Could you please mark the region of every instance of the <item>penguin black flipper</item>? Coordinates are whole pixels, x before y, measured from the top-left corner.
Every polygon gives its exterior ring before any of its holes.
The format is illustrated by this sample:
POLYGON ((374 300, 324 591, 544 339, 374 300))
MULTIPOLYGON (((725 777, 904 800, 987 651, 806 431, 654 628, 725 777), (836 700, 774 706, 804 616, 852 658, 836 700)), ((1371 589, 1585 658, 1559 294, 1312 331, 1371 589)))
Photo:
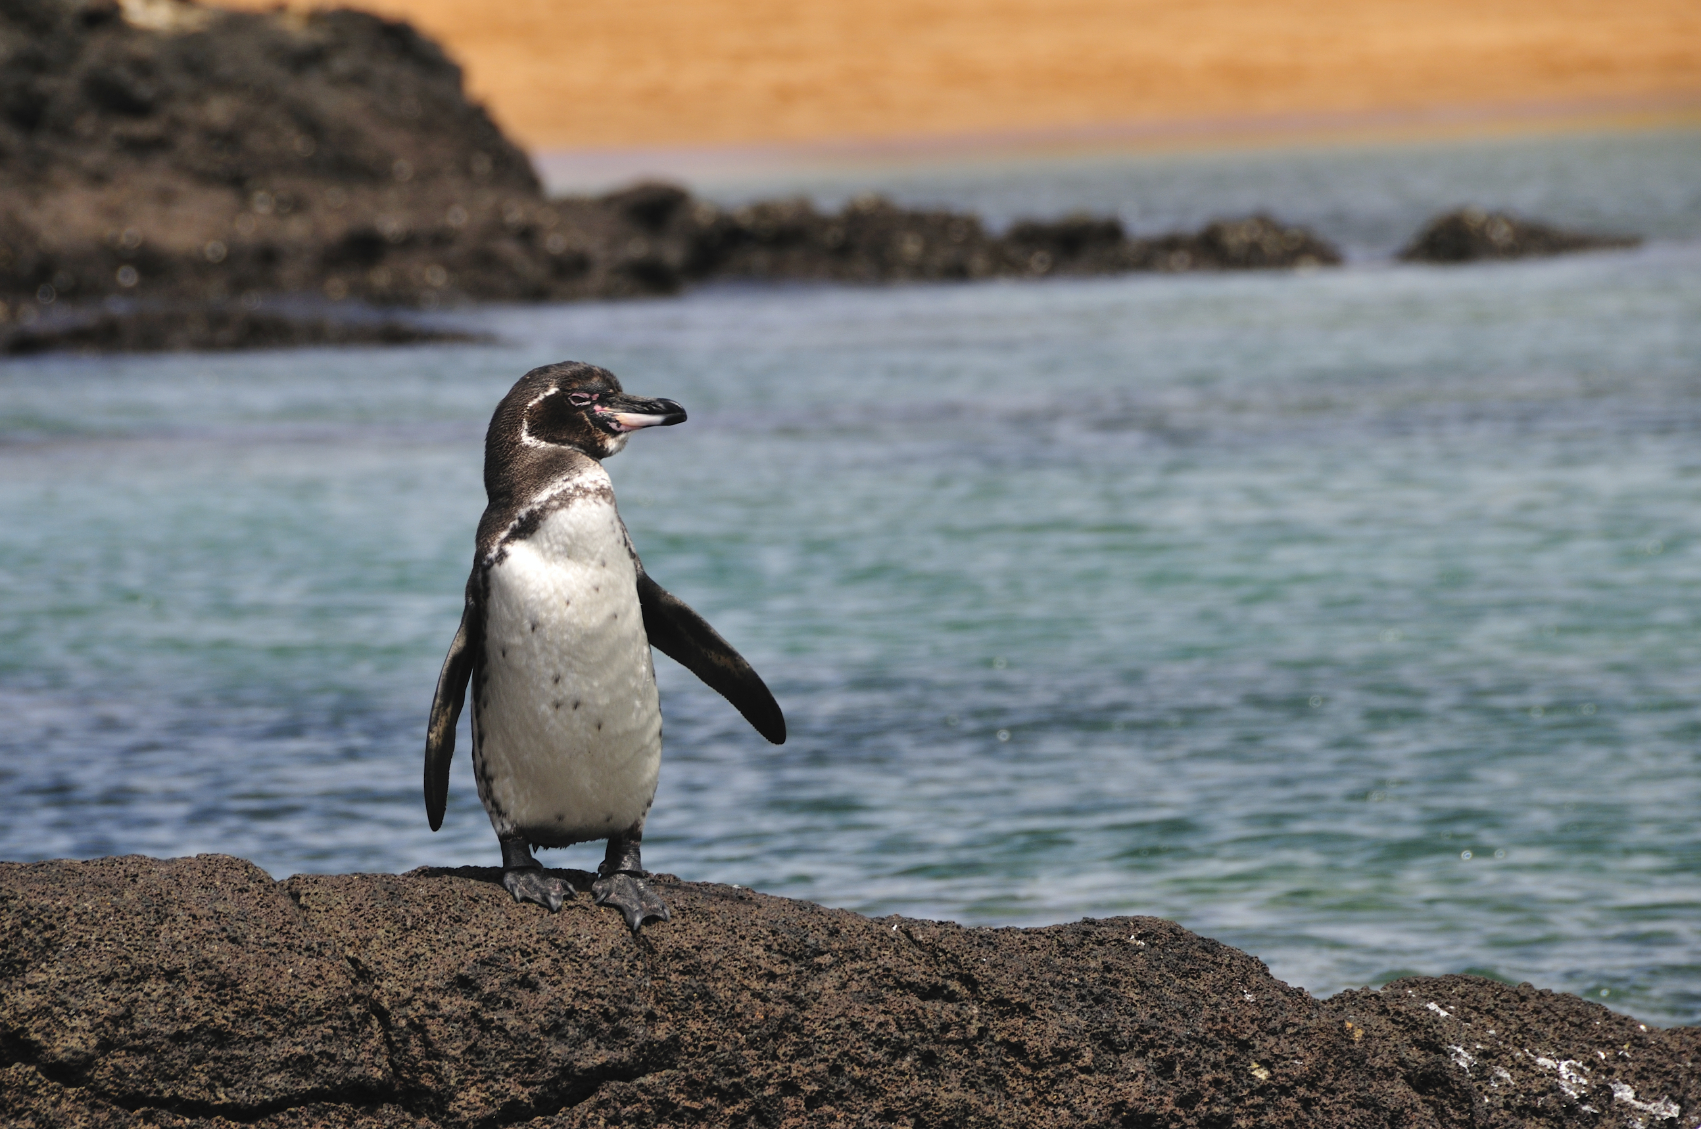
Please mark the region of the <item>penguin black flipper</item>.
POLYGON ((777 745, 786 742, 785 719, 774 697, 750 664, 695 611, 672 595, 641 570, 637 574, 637 587, 645 631, 652 646, 687 668, 713 690, 725 697, 766 740, 777 745))
POLYGON ((470 584, 462 618, 441 670, 429 719, 424 762, 424 795, 430 829, 439 830, 444 818, 458 720, 463 708, 466 690, 476 663, 479 640, 482 636, 481 609, 470 584))

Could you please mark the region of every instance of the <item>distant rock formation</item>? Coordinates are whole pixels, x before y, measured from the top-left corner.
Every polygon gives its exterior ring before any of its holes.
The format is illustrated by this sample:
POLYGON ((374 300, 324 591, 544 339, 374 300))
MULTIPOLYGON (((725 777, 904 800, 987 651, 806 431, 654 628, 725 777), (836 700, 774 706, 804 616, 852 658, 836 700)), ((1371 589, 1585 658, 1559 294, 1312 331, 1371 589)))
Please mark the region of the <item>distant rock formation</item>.
POLYGON ((235 13, 173 0, 8 0, 0 5, 0 293, 15 305, 104 296, 221 301, 250 293, 317 291, 414 301, 451 285, 439 272, 464 272, 471 288, 494 297, 519 297, 536 285, 507 265, 535 259, 507 218, 541 197, 530 162, 463 93, 460 71, 435 44, 404 25, 354 11, 235 13))
POLYGON ((1435 217, 1397 256, 1407 262, 1455 263, 1489 259, 1511 259, 1555 255, 1580 251, 1634 247, 1642 241, 1638 237, 1592 234, 1570 231, 1505 213, 1466 207, 1435 217))
MULTIPOLYGON (((1173 234, 1151 238, 1129 237, 1118 219, 1075 214, 1058 221, 1021 221, 1002 236, 990 235, 976 216, 951 212, 905 209, 873 193, 857 197, 835 214, 822 214, 804 199, 758 203, 726 212, 704 203, 693 204, 681 190, 673 189, 677 220, 668 221, 663 244, 681 248, 679 271, 683 278, 812 279, 858 282, 1098 275, 1131 272, 1315 267, 1340 263, 1337 249, 1303 228, 1283 226, 1265 215, 1213 223, 1197 234, 1173 234)), ((654 200, 670 189, 653 184, 632 190, 632 195, 654 200)))
POLYGON ((556 300, 666 293, 711 278, 832 279, 861 282, 1313 265, 1340 261, 1334 249, 1311 234, 1259 217, 1159 239, 1127 239, 1114 218, 1020 224, 1004 238, 989 235, 974 216, 902 209, 877 198, 861 199, 834 216, 819 214, 805 202, 775 202, 726 211, 668 185, 643 185, 602 197, 547 200, 526 157, 463 92, 461 73, 437 45, 405 24, 350 10, 244 13, 167 0, 0 0, 0 324, 30 323, 52 305, 117 297, 139 304, 130 317, 175 318, 186 303, 254 302, 279 293, 427 308, 467 300, 556 300))
MULTIPOLYGON (((665 294, 711 279, 824 280, 861 283, 1314 267, 1340 263, 1337 249, 1311 232, 1261 215, 1213 222, 1197 232, 1131 236, 1116 217, 1077 215, 989 232, 975 215, 903 207, 871 194, 826 214, 805 200, 767 201, 727 210, 667 184, 644 184, 599 197, 546 198, 526 157, 464 93, 460 70, 435 44, 406 25, 352 10, 231 12, 184 0, 0 0, 0 353, 53 348, 218 348, 408 337, 400 328, 374 338, 370 318, 340 329, 339 303, 424 308, 475 301, 559 300, 665 294), (260 306, 279 295, 315 295, 326 311, 303 316, 260 306), (54 316, 68 304, 84 310, 67 322, 54 316), (119 304, 98 314, 88 309, 111 298, 119 304)), ((1410 261, 1453 262, 1631 245, 1635 240, 1567 232, 1507 215, 1466 209, 1437 218, 1400 255, 1410 261)))
MULTIPOLYGON (((248 862, 216 855, 165 861, 137 857, 0 865, 0 1124, 38 1126, 299 1127, 785 1125, 1303 1127, 1692 1127, 1701 1115, 1701 1028, 1658 1030, 1573 997, 1471 977, 1412 978, 1320 1002, 1272 978, 1259 960, 1155 918, 1092 920, 1037 929, 984 929, 897 918, 872 919, 736 888, 657 877, 675 916, 632 939, 617 916, 579 896, 556 915, 511 901, 494 870, 418 871, 404 875, 300 876, 278 883, 248 862)), ((591 875, 559 870, 583 890, 591 875)))

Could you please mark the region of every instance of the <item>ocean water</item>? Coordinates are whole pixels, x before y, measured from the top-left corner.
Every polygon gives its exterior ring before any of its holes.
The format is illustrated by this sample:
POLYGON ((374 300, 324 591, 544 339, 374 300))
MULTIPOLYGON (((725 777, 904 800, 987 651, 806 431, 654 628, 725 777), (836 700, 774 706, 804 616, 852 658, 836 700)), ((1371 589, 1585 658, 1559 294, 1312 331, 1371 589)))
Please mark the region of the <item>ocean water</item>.
MULTIPOLYGON (((1653 133, 1613 140, 1618 180, 1603 173, 1598 137, 1519 143, 1556 200, 1618 191, 1643 203, 1614 224, 1659 235, 1640 250, 1464 268, 1398 267, 1367 256, 1339 271, 870 288, 725 286, 675 300, 462 311, 452 317, 498 334, 500 345, 6 361, 0 380, 0 858, 228 852, 280 875, 498 861, 462 752, 442 832, 427 830, 419 786, 424 720, 471 556, 484 422, 513 379, 533 365, 572 356, 608 365, 636 392, 679 399, 689 423, 640 435, 608 466, 645 566, 750 657, 785 707, 792 739, 774 749, 672 661, 658 657, 668 743, 644 858, 652 868, 850 908, 994 925, 1127 913, 1156 914, 1260 955, 1280 977, 1320 995, 1409 973, 1471 971, 1578 993, 1660 1024, 1701 1022, 1701 353, 1701 137, 1653 133)), ((1399 241, 1377 204, 1411 152, 1365 148, 1328 154, 1221 156, 1146 166, 1007 171, 998 191, 1055 212, 1073 176, 1085 205, 1152 183, 1204 213, 1330 161, 1332 198, 1267 199, 1278 215, 1351 206, 1353 177, 1366 185, 1363 247, 1399 241)), ((1436 209, 1467 199, 1496 150, 1462 143, 1420 161, 1436 209)), ((594 843, 543 856, 557 865, 594 866, 594 843)))

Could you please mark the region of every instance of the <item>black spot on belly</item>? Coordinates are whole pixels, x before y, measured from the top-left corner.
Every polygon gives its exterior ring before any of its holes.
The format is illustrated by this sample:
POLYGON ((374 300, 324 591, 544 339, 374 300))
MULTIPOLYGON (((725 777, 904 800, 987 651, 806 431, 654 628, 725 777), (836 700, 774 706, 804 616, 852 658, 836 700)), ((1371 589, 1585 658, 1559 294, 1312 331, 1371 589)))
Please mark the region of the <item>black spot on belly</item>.
POLYGON ((505 658, 507 653, 506 649, 504 646, 501 650, 501 656, 505 658))
POLYGON ((554 820, 558 823, 564 823, 565 819, 565 813, 557 813, 554 820))
POLYGON ((561 678, 560 674, 556 674, 553 679, 553 684, 559 685, 561 678))
POLYGON ((537 631, 539 624, 535 621, 530 624, 530 629, 533 634, 537 631))
POLYGON ((575 700, 572 707, 575 711, 579 709, 581 704, 580 700, 575 700))
POLYGON ((600 720, 596 723, 596 727, 598 731, 602 731, 603 725, 600 720))
POLYGON ((553 703, 553 707, 555 710, 559 710, 562 704, 561 700, 555 700, 553 703))

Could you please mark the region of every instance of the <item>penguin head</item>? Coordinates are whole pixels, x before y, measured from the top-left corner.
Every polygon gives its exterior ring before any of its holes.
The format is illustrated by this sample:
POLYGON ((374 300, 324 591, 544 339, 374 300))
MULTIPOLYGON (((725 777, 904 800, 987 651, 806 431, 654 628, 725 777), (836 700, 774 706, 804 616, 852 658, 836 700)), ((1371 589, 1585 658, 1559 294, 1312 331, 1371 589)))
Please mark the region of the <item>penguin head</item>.
POLYGON ((672 400, 639 398, 625 394, 618 379, 606 369, 577 362, 563 362, 532 370, 520 379, 498 407, 492 421, 489 442, 510 437, 518 447, 570 448, 600 461, 622 450, 633 431, 652 426, 669 426, 686 421, 686 411, 672 400))

